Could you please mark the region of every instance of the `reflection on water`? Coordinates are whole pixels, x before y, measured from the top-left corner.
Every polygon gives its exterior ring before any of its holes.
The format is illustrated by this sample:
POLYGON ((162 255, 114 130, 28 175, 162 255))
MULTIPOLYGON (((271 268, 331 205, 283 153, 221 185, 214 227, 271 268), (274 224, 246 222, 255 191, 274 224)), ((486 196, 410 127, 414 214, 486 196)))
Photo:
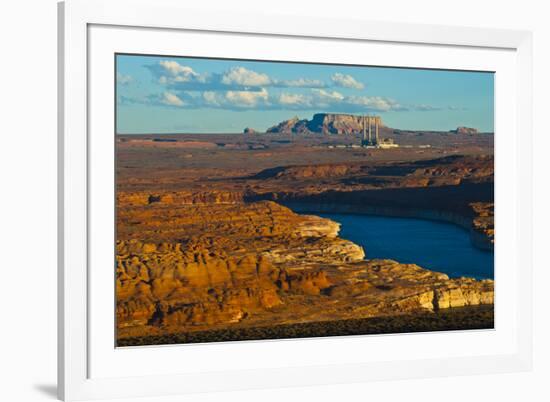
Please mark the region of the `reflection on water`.
POLYGON ((466 276, 481 279, 494 277, 494 253, 477 249, 472 245, 467 231, 453 224, 419 219, 386 217, 345 214, 316 214, 341 223, 340 237, 350 240, 363 247, 368 258, 382 258, 391 259, 404 263, 414 263, 431 270, 445 273, 452 277, 466 276))

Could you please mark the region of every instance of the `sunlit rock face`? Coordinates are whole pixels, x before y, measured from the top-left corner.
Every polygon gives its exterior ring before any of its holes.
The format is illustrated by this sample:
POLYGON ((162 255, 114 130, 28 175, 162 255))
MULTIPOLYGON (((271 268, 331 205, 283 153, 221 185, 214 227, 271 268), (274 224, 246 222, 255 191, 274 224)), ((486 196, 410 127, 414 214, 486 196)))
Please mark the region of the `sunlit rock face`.
POLYGON ((389 260, 365 260, 365 251, 359 246, 338 236, 339 224, 328 219, 310 215, 301 215, 273 202, 265 201, 248 204, 178 205, 157 203, 140 206, 129 204, 119 216, 119 240, 117 244, 117 321, 119 336, 141 336, 191 330, 219 328, 236 323, 253 326, 269 323, 286 323, 342 319, 401 313, 420 310, 436 310, 451 307, 492 303, 493 281, 477 281, 469 279, 449 279, 446 275, 426 270, 411 264, 402 264, 389 260))

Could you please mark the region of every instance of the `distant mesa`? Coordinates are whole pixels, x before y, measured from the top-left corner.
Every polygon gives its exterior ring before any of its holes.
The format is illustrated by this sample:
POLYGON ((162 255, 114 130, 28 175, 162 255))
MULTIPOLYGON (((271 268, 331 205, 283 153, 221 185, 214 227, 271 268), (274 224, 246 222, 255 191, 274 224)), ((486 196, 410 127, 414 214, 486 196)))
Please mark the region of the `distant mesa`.
MULTIPOLYGON (((363 130, 363 123, 364 115, 338 114, 333 114, 323 113, 321 114, 315 114, 310 122, 309 121, 308 128, 313 132, 319 132, 323 134, 346 134, 361 133, 363 130)), ((378 124, 382 125, 380 119, 378 124)))
POLYGON ((296 116, 291 119, 282 122, 266 130, 266 133, 283 134, 333 134, 337 135, 342 134, 350 134, 361 133, 363 129, 363 116, 359 115, 330 113, 319 113, 314 115, 311 120, 304 119, 300 119, 296 116))
POLYGON ((468 135, 479 134, 479 131, 475 128, 466 127, 462 126, 460 126, 455 129, 450 131, 456 134, 466 134, 468 135))

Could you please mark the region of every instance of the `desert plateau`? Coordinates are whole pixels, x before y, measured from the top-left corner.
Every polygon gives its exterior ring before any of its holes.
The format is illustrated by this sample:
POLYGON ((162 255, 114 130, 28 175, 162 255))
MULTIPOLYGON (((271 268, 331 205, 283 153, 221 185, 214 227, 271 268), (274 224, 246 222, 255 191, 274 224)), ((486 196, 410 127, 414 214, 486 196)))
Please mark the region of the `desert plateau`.
POLYGON ((341 223, 323 216, 332 213, 442 221, 461 228, 475 249, 492 254, 494 243, 494 165, 492 133, 403 131, 381 125, 379 136, 400 146, 386 149, 361 145, 363 133, 357 119, 350 121, 348 115, 328 114, 314 116, 313 124, 292 118, 262 133, 246 128, 242 134, 185 134, 117 135, 116 258, 116 317, 118 346, 218 341, 460 329, 484 329, 493 327, 494 282, 491 274, 481 278, 458 276, 387 258, 370 257, 369 243, 363 247, 341 236, 341 223))

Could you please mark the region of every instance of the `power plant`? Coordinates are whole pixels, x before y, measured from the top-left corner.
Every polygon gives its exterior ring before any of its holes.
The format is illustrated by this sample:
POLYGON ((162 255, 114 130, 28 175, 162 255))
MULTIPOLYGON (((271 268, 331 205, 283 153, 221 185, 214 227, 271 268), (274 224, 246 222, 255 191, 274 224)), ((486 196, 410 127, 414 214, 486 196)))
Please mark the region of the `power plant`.
POLYGON ((379 142, 379 127, 381 120, 379 116, 363 116, 362 121, 363 135, 361 145, 364 147, 376 147, 379 142), (372 130, 374 124, 374 137, 373 139, 372 130), (366 136, 368 131, 368 137, 366 136))
MULTIPOLYGON (((354 114, 338 113, 316 113, 311 120, 305 119, 301 119, 297 116, 293 117, 267 129, 265 133, 274 134, 288 134, 313 135, 320 134, 325 136, 348 137, 343 141, 337 141, 333 144, 326 144, 330 148, 357 148, 388 149, 400 147, 392 138, 381 138, 382 135, 393 130, 383 125, 381 116, 374 115, 354 114), (348 140, 353 139, 353 144, 348 140), (359 141, 356 140, 359 135, 359 141)), ((244 131, 246 134, 255 132, 251 129, 247 127, 244 131)))
POLYGON ((381 116, 362 115, 362 126, 363 132, 362 137, 361 146, 365 148, 380 148, 385 149, 398 147, 398 144, 395 144, 393 140, 389 138, 385 138, 380 141, 379 134, 379 128, 381 124, 381 116), (374 129, 374 136, 373 133, 373 127, 374 129))

